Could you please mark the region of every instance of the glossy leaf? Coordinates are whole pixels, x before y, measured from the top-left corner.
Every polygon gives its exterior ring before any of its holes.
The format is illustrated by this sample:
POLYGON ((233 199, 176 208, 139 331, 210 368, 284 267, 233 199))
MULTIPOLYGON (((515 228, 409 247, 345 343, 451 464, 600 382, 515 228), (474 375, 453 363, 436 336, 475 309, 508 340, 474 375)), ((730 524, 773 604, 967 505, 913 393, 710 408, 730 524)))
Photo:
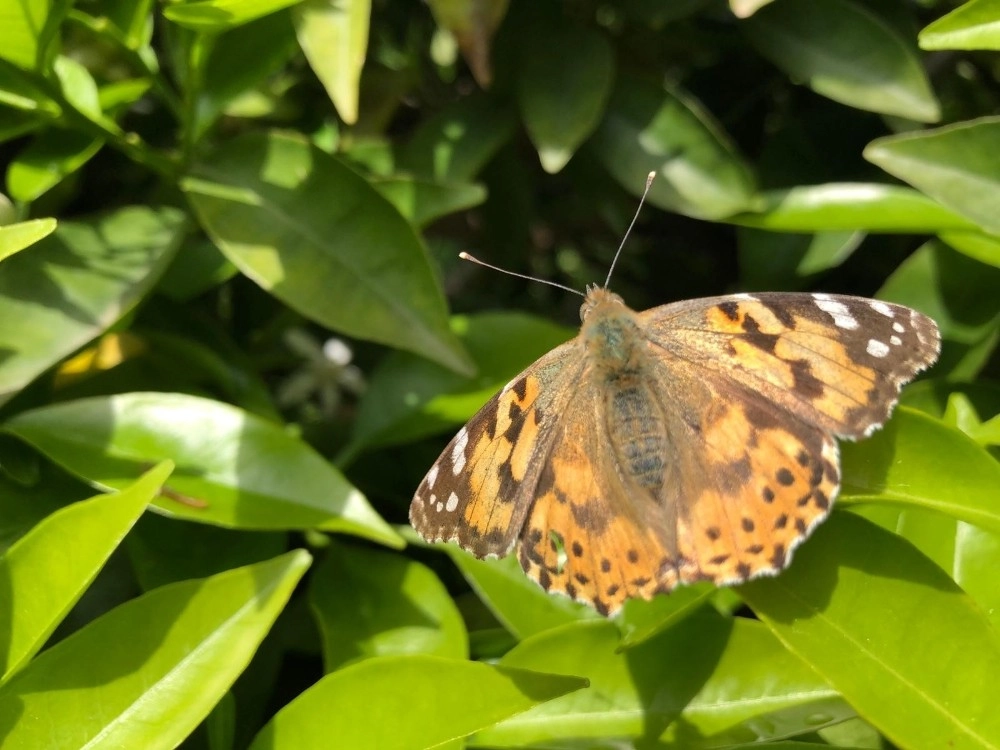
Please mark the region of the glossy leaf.
POLYGON ((1000 0, 970 0, 927 26, 920 32, 918 40, 921 47, 928 50, 973 49, 1000 50, 1000 0))
POLYGON ((518 102, 527 131, 538 152, 542 167, 549 173, 559 172, 600 122, 611 91, 614 75, 614 61, 611 46, 598 31, 561 22, 557 25, 533 26, 529 31, 538 35, 525 41, 518 78, 518 102))
MULTIPOLYGON (((255 90, 259 93, 265 81, 300 52, 294 31, 287 12, 277 12, 252 21, 213 37, 206 55, 196 57, 193 62, 198 63, 196 98, 197 105, 192 115, 192 138, 202 138, 223 113, 231 110, 240 97, 252 97, 255 90), (246 50, 254 50, 254 55, 248 55, 246 50)), ((232 116, 246 116, 235 111, 232 116)))
POLYGON ((846 0, 814 0, 807 5, 790 0, 777 0, 762 8, 744 22, 744 29, 757 49, 781 68, 794 80, 805 83, 816 92, 835 101, 865 110, 904 117, 922 122, 936 122, 940 117, 940 110, 918 56, 899 34, 864 5, 846 0))
POLYGON ((1000 281, 1000 270, 977 262, 936 241, 931 241, 922 246, 899 266, 877 293, 880 298, 912 306, 931 316, 940 328, 943 341, 941 357, 932 372, 935 376, 965 379, 973 377, 983 366, 996 345, 1000 314, 993 293, 1000 281))
POLYGON ((205 578, 234 568, 261 562, 278 556, 289 548, 288 533, 258 531, 251 534, 236 530, 205 524, 192 523, 154 513, 146 513, 138 522, 124 541, 136 580, 143 591, 149 591, 164 585, 194 578, 205 578))
POLYGON ((975 223, 933 201, 920 193, 908 188, 870 183, 829 183, 820 185, 797 186, 789 189, 766 191, 761 194, 762 207, 756 213, 742 213, 730 218, 731 222, 744 226, 780 231, 806 232, 819 231, 853 231, 858 229, 886 232, 927 232, 976 229, 975 223))
POLYGON ((28 1, 5 4, 0 14, 0 57, 28 70, 36 68, 40 51, 41 37, 50 7, 50 0, 26 0, 28 1))
POLYGON ((40 649, 62 619, 83 593, 153 498, 173 468, 171 462, 164 462, 122 491, 72 504, 50 515, 12 546, 0 559, 0 611, 10 614, 0 620, 0 684, 21 667, 40 649))
POLYGON ((870 143, 863 153, 866 158, 891 174, 907 182, 942 204, 974 222, 988 232, 1000 235, 1000 117, 986 117, 935 129, 880 138, 870 143))
POLYGON ((978 261, 1000 268, 1000 239, 978 232, 951 231, 940 234, 939 239, 954 249, 978 261))
POLYGON ((502 559, 491 559, 479 560, 451 543, 441 546, 449 555, 477 594, 506 629, 517 638, 522 639, 558 626, 582 620, 599 619, 595 609, 560 595, 549 595, 540 586, 525 575, 514 554, 502 559))
POLYGON ((56 185, 68 175, 78 170, 103 147, 103 141, 78 131, 46 130, 37 136, 28 147, 21 151, 7 169, 7 184, 12 196, 18 200, 29 202, 35 200, 56 185))
POLYGON ((446 589, 431 570, 419 563, 394 553, 332 543, 310 583, 310 602, 321 632, 326 672, 331 672, 356 659, 418 653, 461 659, 468 657, 468 638, 461 616, 446 589))
POLYGON ((587 682, 575 677, 557 676, 466 661, 413 655, 372 658, 328 675, 282 709, 251 743, 251 750, 294 748, 300 750, 340 747, 355 750, 418 750, 441 747, 487 726, 585 686, 587 682), (331 721, 330 706, 338 707, 331 721))
POLYGON ((473 746, 498 747, 542 746, 571 738, 632 738, 643 747, 727 747, 734 744, 793 736, 851 717, 854 713, 811 670, 786 651, 764 626, 741 618, 729 619, 705 608, 657 637, 622 653, 618 648, 618 633, 613 623, 602 621, 571 624, 525 640, 500 660, 502 665, 563 674, 578 674, 589 679, 590 689, 554 701, 477 734, 473 746))
POLYGON ((467 421, 488 399, 532 361, 571 337, 570 330, 544 320, 519 313, 498 312, 452 317, 452 328, 470 354, 477 368, 477 375, 472 378, 463 377, 440 366, 405 353, 395 353, 386 358, 374 372, 359 408, 351 451, 365 447, 403 443, 453 428, 467 421))
POLYGON ((334 329, 415 352, 460 371, 468 371, 472 364, 448 328, 445 303, 424 247, 408 224, 371 186, 345 165, 299 139, 277 134, 251 134, 228 143, 195 168, 195 173, 182 184, 203 226, 226 256, 255 282, 304 315, 334 329))
POLYGON ((0 350, 6 354, 0 361, 0 402, 5 401, 45 370, 102 332, 134 307, 144 297, 169 262, 178 245, 184 218, 176 209, 155 210, 137 207, 120 209, 99 219, 61 223, 54 233, 37 243, 29 253, 19 253, 0 262, 0 320, 17 320, 19 325, 0 327, 0 350))
POLYGON ((300 549, 264 563, 232 570, 208 579, 189 581, 166 586, 119 606, 46 651, 0 689, 0 723, 6 749, 25 750, 41 748, 104 748, 139 747, 149 750, 174 748, 199 724, 244 669, 310 563, 310 556, 300 549))
POLYGON ((311 67, 323 85, 342 119, 350 125, 357 121, 360 79, 367 52, 371 0, 305 0, 294 7, 293 17, 299 42, 311 67))
POLYGON ((936 511, 1000 533, 1000 464, 972 440, 957 430, 945 426, 933 418, 902 407, 884 428, 862 443, 843 443, 842 492, 844 499, 902 503, 936 511))
POLYGON ((996 585, 994 572, 1000 564, 1000 534, 944 516, 938 512, 915 507, 895 506, 878 503, 851 505, 850 511, 906 539, 943 570, 974 599, 994 627, 1000 626, 1000 589, 996 585))
POLYGON ((820 232, 810 235, 781 233, 745 228, 739 234, 739 253, 742 287, 748 291, 778 288, 785 289, 804 288, 808 282, 808 277, 841 265, 854 252, 866 236, 858 231, 820 232))
POLYGON ((201 522, 246 529, 295 529, 316 528, 359 535, 392 546, 401 546, 401 540, 342 475, 302 441, 290 435, 279 426, 224 403, 181 394, 155 393, 127 393, 67 402, 24 412, 7 422, 6 429, 33 444, 52 459, 98 486, 116 488, 129 485, 144 464, 170 458, 179 466, 154 506, 163 513, 201 522))
POLYGON ((739 588, 741 595, 786 646, 820 674, 864 717, 899 747, 993 748, 1000 744, 1000 718, 991 692, 982 688, 1000 668, 1000 640, 977 606, 947 575, 905 541, 850 513, 835 513, 797 552, 793 565, 779 577, 754 581, 739 588))
POLYGON ((648 196, 649 203, 698 218, 718 219, 743 211, 756 210, 753 177, 721 129, 697 103, 681 93, 634 79, 622 78, 609 103, 604 121, 594 136, 594 148, 599 159, 622 187, 638 196, 642 194, 649 172, 657 173, 648 196))
POLYGON ((299 2, 301 0, 190 0, 186 2, 178 2, 165 7, 163 13, 166 18, 183 27, 204 33, 215 33, 229 30, 253 21, 299 2))
POLYGON ((34 244, 52 233, 57 228, 57 221, 53 218, 36 219, 0 227, 0 261, 34 244))
POLYGON ((620 649, 632 648, 645 642, 699 610, 709 600, 716 590, 713 586, 703 583, 690 586, 680 586, 668 595, 655 596, 652 600, 633 599, 626 602, 619 620, 619 625, 622 635, 620 649))
POLYGON ((452 34, 457 40, 464 57, 477 82, 484 88, 488 88, 492 81, 493 73, 491 55, 493 36, 506 13, 509 0, 429 0, 428 4, 438 24, 452 34))
POLYGON ((476 179, 483 167, 512 136, 516 125, 511 111, 486 95, 477 95, 462 99, 427 119, 408 141, 399 149, 398 164, 401 169, 410 171, 420 177, 436 180, 455 182, 466 182, 476 179))
POLYGON ((419 179, 403 176, 372 179, 372 186, 415 226, 423 227, 444 216, 477 206, 486 200, 487 194, 484 186, 467 183, 450 183, 419 179))

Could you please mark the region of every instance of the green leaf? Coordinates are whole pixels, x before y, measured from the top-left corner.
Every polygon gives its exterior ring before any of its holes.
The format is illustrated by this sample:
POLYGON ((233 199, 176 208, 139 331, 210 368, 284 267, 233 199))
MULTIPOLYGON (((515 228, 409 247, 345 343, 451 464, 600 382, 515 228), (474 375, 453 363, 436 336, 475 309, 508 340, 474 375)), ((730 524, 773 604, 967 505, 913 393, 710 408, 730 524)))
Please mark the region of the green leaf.
POLYGON ((549 173, 558 173, 600 122, 611 91, 614 78, 614 60, 612 48, 601 33, 593 29, 565 23, 560 19, 550 24, 530 24, 518 72, 518 102, 527 132, 538 152, 542 167, 549 173))
POLYGON ((962 380, 974 377, 983 366, 996 345, 1000 319, 1000 314, 994 293, 1000 284, 1000 270, 984 265, 956 252, 939 242, 932 241, 925 244, 899 266, 877 293, 880 298, 911 306, 931 316, 939 326, 943 341, 941 356, 933 371, 936 376, 962 380))
POLYGON ((926 50, 979 49, 1000 50, 1000 0, 970 0, 927 26, 919 33, 918 40, 921 47, 926 50))
POLYGON ((483 93, 461 99, 423 122, 409 141, 400 149, 397 161, 401 170, 408 170, 422 178, 460 183, 474 180, 485 165, 514 134, 516 123, 511 110, 483 93))
POLYGON ((739 257, 741 272, 741 288, 748 290, 778 288, 803 288, 807 282, 807 277, 840 265, 854 252, 864 239, 864 234, 856 231, 824 232, 808 235, 781 233, 746 228, 739 232, 739 257))
POLYGON ((5 750, 36 750, 40 748, 141 748, 148 750, 173 749, 200 723, 245 668, 311 561, 306 551, 297 550, 267 562, 230 571, 210 578, 169 585, 127 602, 42 653, 0 689, 0 727, 3 731, 5 750))
POLYGON ((416 227, 423 227, 441 217, 480 205, 486 200, 487 190, 480 184, 441 182, 396 175, 391 177, 376 177, 371 180, 372 186, 391 203, 405 217, 416 227))
POLYGON ((994 627, 1000 626, 1000 587, 996 586, 995 572, 1000 564, 1000 535, 951 518, 943 517, 940 513, 915 507, 906 507, 873 503, 850 506, 851 511, 906 539, 953 578, 977 603, 994 627))
POLYGON ((916 51, 895 31, 865 6, 848 0, 814 0, 806 5, 790 0, 778 0, 762 8, 744 22, 743 27, 757 49, 795 80, 806 84, 817 93, 852 107, 902 117, 921 122, 936 122, 940 117, 940 109, 916 51))
POLYGON ((396 352, 385 358, 373 373, 359 408, 350 452, 363 448, 404 443, 462 425, 493 395, 530 363, 573 335, 568 329, 538 318, 520 313, 497 312, 452 317, 452 328, 470 354, 477 368, 476 378, 464 377, 435 364, 406 353, 396 352))
POLYGON ((196 578, 204 578, 234 568, 264 561, 276 557, 289 548, 288 533, 276 532, 270 533, 258 531, 252 534, 211 525, 191 523, 153 513, 146 513, 139 521, 125 540, 125 544, 136 580, 143 591, 149 591, 163 585, 196 578))
POLYGON ((503 666, 585 676, 591 682, 588 690, 556 700, 478 734, 471 744, 489 747, 519 747, 574 738, 597 740, 610 737, 633 738, 639 747, 727 747, 736 743, 768 740, 799 734, 854 716, 849 707, 806 666, 786 651, 762 624, 739 618, 725 618, 705 607, 667 631, 623 653, 618 647, 618 633, 613 623, 604 620, 563 626, 522 642, 500 660, 503 666))
POLYGON ((947 207, 967 218, 991 234, 1000 234, 1000 117, 986 117, 935 129, 890 136, 874 140, 864 150, 865 158, 897 177, 907 182, 947 207))
POLYGON ((427 0, 436 23, 454 37, 477 83, 485 89, 490 87, 493 75, 491 49, 494 34, 506 15, 509 0, 427 0))
POLYGON ((0 620, 0 683, 24 665, 43 645, 66 614, 83 593, 156 494, 174 466, 169 462, 164 462, 120 492, 75 503, 53 513, 13 545, 0 560, 0 612, 10 613, 0 620))
POLYGON ((331 156, 289 135, 252 133, 230 141, 196 167, 182 185, 203 226, 223 253, 254 281, 305 316, 339 331, 412 351, 459 371, 471 370, 471 362, 448 327, 446 306, 423 244, 403 218, 365 180, 331 156))
POLYGON ((216 33, 233 29, 300 2, 300 0, 191 0, 184 2, 178 2, 165 7, 163 13, 166 18, 183 27, 204 33, 216 33))
POLYGON ((778 231, 804 232, 823 231, 850 231, 860 229, 869 231, 922 233, 949 230, 976 229, 976 224, 910 188, 870 183, 829 183, 820 185, 808 185, 760 193, 762 205, 757 213, 739 213, 728 220, 738 225, 778 231))
POLYGON ((192 114, 191 137, 197 140, 203 138, 224 111, 231 109, 234 102, 264 86, 267 79, 289 62, 299 51, 294 31, 287 12, 278 12, 245 24, 213 38, 207 55, 195 59, 201 66, 191 75, 197 81, 190 95, 196 97, 197 103, 192 114), (255 50, 253 55, 247 55, 247 49, 255 50))
POLYGON ((57 226, 57 221, 53 218, 36 219, 0 227, 0 261, 34 244, 54 232, 57 226))
POLYGON ((585 680, 431 656, 412 655, 371 658, 326 676, 282 709, 254 740, 250 750, 350 748, 354 750, 420 750, 441 747, 471 733, 587 685, 585 680), (335 720, 331 722, 330 706, 337 707, 335 720))
POLYGON ((88 69, 80 62, 70 57, 60 56, 54 61, 53 70, 57 77, 63 96, 78 112, 95 122, 103 122, 103 114, 100 103, 99 89, 95 80, 88 69))
POLYGON ((326 672, 332 672, 354 659, 419 653, 461 659, 468 658, 468 637, 461 616, 448 592, 432 571, 422 564, 391 552, 344 545, 334 542, 327 550, 327 557, 317 569, 310 582, 310 602, 321 632, 326 672))
POLYGON ((620 77, 603 122, 593 139, 597 156, 618 183, 637 196, 642 194, 649 172, 657 172, 648 197, 650 204, 698 218, 717 219, 757 208, 752 175, 723 131, 695 101, 678 91, 673 91, 634 78, 620 77))
POLYGON ((58 184, 68 175, 78 170, 100 150, 103 145, 102 139, 95 139, 82 132, 50 129, 42 132, 12 161, 7 170, 7 184, 12 197, 21 201, 32 202, 58 184))
POLYGON ((969 437, 929 416, 901 407, 884 428, 862 443, 843 443, 842 494, 845 499, 900 503, 934 510, 1000 533, 1000 464, 969 437))
POLYGON ((18 326, 0 326, 0 403, 4 402, 48 368, 101 333, 130 311, 148 292, 171 259, 179 243, 185 216, 176 210, 129 207, 90 221, 62 222, 53 234, 37 243, 30 253, 19 253, 0 262, 0 320, 18 320, 18 326))
POLYGON ((1000 641, 980 610, 948 576, 905 541, 850 513, 835 513, 796 554, 794 564, 778 578, 756 580, 739 588, 744 599, 787 647, 821 675, 864 717, 899 747, 995 748, 1000 742, 1000 717, 991 691, 984 688, 1000 670, 1000 641))
POLYGON ((26 0, 22 2, 4 3, 0 8, 0 57, 28 70, 35 69, 39 62, 41 38, 50 9, 50 0, 26 0))
POLYGON ((313 449, 278 426, 228 404, 187 395, 163 393, 127 393, 60 403, 21 413, 6 423, 6 430, 26 440, 60 464, 100 487, 120 488, 130 483, 143 465, 170 458, 179 466, 154 506, 163 513, 200 522, 245 529, 322 529, 359 535, 390 546, 403 546, 399 537, 371 507, 363 495, 313 449))
POLYGON ((709 584, 701 583, 690 586, 680 586, 667 596, 656 596, 651 600, 634 599, 626 601, 618 625, 622 633, 620 649, 632 648, 652 638, 697 611, 710 599, 717 589, 709 584))
POLYGON ((939 234, 939 239, 954 249, 978 261, 1000 269, 1000 239, 979 232, 969 231, 951 231, 939 234))
POLYGON ((361 73, 366 57, 371 9, 371 0, 305 0, 293 8, 293 18, 299 42, 309 64, 323 85, 342 119, 349 124, 357 122, 359 92, 361 73))
POLYGON ((514 554, 502 559, 478 559, 453 544, 445 544, 440 547, 450 556, 478 596, 511 634, 520 639, 572 622, 600 618, 593 608, 560 595, 549 595, 536 583, 525 575, 514 554))

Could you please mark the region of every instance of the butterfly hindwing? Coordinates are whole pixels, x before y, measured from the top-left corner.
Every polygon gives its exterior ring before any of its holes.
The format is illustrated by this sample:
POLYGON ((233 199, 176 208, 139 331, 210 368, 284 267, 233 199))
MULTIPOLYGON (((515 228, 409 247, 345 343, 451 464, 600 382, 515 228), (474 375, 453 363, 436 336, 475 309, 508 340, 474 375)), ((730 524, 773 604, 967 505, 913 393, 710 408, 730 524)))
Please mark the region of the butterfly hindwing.
POLYGON ((573 377, 574 362, 565 343, 535 362, 492 398, 454 437, 419 486, 410 507, 410 523, 428 542, 452 541, 481 558, 489 555, 504 556, 512 550, 530 505, 540 466, 537 455, 544 452, 551 443, 553 418, 571 392, 561 381, 573 377))

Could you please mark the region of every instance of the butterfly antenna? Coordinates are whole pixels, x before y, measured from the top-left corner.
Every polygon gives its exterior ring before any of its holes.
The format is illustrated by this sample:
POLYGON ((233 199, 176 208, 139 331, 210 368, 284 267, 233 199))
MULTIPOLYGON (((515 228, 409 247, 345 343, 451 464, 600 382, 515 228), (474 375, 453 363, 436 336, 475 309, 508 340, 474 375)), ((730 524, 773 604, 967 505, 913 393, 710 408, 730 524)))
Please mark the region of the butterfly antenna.
POLYGON ((655 171, 650 171, 647 177, 644 191, 640 199, 639 204, 633 217, 625 233, 617 250, 605 281, 604 288, 607 289, 615 266, 625 244, 634 226, 648 194, 656 174, 655 171))
POLYGON ((480 265, 505 274, 524 279, 548 285, 585 297, 583 293, 577 290, 550 280, 542 279, 508 270, 485 262, 463 251, 459 253, 459 257, 464 260, 470 261, 480 265))

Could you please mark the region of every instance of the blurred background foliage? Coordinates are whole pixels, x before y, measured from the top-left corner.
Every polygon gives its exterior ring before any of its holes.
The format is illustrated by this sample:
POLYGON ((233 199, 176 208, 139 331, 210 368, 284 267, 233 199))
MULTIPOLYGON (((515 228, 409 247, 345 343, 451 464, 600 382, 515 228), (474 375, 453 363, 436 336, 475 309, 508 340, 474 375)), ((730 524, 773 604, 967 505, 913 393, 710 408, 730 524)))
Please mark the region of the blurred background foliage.
POLYGON ((994 685, 1000 666, 1000 507, 998 345, 1000 326, 1000 2, 917 0, 428 0, 425 4, 377 0, 0 0, 0 530, 0 733, 5 748, 226 748, 635 747, 1000 747, 994 685), (411 493, 453 431, 519 370, 574 332, 577 296, 457 260, 462 249, 506 268, 580 289, 603 281, 650 171, 658 175, 610 284, 635 309, 730 291, 817 290, 873 296, 914 306, 938 320, 945 341, 939 365, 904 393, 904 408, 871 440, 843 447, 844 486, 837 510, 783 576, 720 592, 696 586, 628 607, 615 621, 540 591, 512 561, 478 561, 453 548, 426 549, 405 525, 411 493))

